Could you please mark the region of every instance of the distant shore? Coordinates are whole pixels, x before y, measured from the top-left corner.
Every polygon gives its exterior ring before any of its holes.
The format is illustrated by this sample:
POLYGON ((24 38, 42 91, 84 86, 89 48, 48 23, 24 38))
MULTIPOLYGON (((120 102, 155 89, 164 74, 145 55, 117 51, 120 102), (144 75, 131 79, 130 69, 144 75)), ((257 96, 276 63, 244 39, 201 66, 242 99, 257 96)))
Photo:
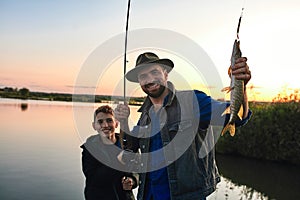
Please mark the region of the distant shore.
MULTIPOLYGON (((51 101, 81 102, 98 103, 116 103, 125 101, 123 96, 96 95, 84 94, 80 94, 58 93, 54 93, 38 92, 30 91, 29 89, 25 88, 17 89, 19 88, 3 87, 5 88, 0 88, 0 98, 26 99, 34 100, 51 101)), ((145 98, 143 97, 128 97, 127 101, 129 102, 129 105, 141 105, 143 102, 145 98)))

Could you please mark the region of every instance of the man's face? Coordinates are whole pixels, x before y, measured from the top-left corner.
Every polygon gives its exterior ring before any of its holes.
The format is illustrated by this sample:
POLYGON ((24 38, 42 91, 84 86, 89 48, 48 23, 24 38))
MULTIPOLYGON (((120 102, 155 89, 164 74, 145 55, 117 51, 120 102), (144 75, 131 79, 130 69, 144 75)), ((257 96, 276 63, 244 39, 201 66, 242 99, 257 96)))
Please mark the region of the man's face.
POLYGON ((165 89, 166 88, 168 75, 167 71, 157 64, 154 64, 150 66, 141 70, 138 74, 138 80, 141 87, 144 92, 151 97, 156 98, 161 96, 165 89))
POLYGON ((115 134, 115 130, 117 127, 118 126, 118 122, 115 120, 114 116, 108 113, 99 112, 96 116, 95 120, 93 123, 93 127, 96 131, 109 139, 115 134))

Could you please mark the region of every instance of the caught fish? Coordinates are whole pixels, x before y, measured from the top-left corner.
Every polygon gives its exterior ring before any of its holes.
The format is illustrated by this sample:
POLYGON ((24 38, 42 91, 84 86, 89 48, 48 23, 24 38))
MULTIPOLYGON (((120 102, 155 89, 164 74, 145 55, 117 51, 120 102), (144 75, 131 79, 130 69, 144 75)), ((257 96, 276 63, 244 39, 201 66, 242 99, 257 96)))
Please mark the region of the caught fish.
POLYGON ((231 92, 230 95, 230 106, 225 110, 223 114, 231 113, 230 114, 230 118, 228 122, 221 132, 221 135, 223 135, 228 131, 232 137, 233 136, 235 135, 235 122, 239 117, 241 120, 243 113, 244 89, 244 81, 242 80, 237 80, 233 74, 232 76, 232 71, 231 69, 234 65, 237 59, 241 57, 242 55, 240 48, 240 42, 237 38, 234 43, 233 48, 231 59, 231 65, 228 71, 229 74, 230 72, 231 81, 230 86, 223 89, 221 90, 224 91, 231 92))

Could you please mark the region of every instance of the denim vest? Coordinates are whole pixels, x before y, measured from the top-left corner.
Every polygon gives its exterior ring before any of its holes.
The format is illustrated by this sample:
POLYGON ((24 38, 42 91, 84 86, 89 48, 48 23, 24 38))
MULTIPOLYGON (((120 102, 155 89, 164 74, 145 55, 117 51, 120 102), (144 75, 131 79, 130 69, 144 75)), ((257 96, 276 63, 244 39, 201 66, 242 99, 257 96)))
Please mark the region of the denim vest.
MULTIPOLYGON (((216 189, 216 185, 220 180, 215 161, 215 151, 210 146, 215 141, 208 141, 206 136, 208 132, 209 126, 199 125, 199 119, 196 118, 198 112, 193 102, 197 101, 193 91, 175 91, 173 86, 169 81, 169 88, 172 88, 168 100, 163 108, 165 111, 161 118, 165 118, 162 124, 161 133, 164 155, 165 155, 171 196, 171 200, 199 200, 209 195, 216 189)), ((141 153, 145 153, 149 152, 150 139, 146 136, 151 132, 151 120, 148 112, 152 104, 149 98, 147 98, 139 111, 142 112, 139 122, 139 137, 130 143, 130 148, 135 151, 140 147, 141 153)), ((138 199, 142 200, 144 197, 146 178, 146 173, 140 173, 140 182, 138 194, 138 199)), ((143 155, 139 163, 139 170, 147 172, 148 162, 148 157, 143 155)), ((209 139, 213 140, 213 136, 209 139)))

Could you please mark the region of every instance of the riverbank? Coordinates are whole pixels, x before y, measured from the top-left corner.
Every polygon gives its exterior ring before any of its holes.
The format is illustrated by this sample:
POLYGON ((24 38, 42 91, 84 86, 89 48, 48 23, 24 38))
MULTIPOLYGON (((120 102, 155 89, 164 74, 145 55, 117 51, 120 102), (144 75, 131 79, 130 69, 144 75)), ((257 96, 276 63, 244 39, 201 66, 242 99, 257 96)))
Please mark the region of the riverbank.
MULTIPOLYGON (((0 98, 24 99, 36 100, 49 101, 61 101, 72 102, 70 101, 77 102, 99 103, 114 103, 122 101, 124 101, 124 97, 122 96, 97 95, 84 94, 80 94, 58 93, 54 93, 38 92, 30 91, 29 89, 25 88, 17 89, 19 88, 12 88, 7 87, 3 88, 0 88, 0 98)), ((130 97, 130 99, 128 98, 129 105, 140 105, 144 102, 144 97, 130 97)))
POLYGON ((216 146, 216 151, 220 153, 240 155, 253 158, 290 163, 300 165, 300 103, 298 102, 273 103, 269 102, 261 103, 250 102, 250 108, 253 112, 253 116, 250 120, 244 127, 238 128, 234 137, 227 134, 222 137, 220 137, 216 146))

